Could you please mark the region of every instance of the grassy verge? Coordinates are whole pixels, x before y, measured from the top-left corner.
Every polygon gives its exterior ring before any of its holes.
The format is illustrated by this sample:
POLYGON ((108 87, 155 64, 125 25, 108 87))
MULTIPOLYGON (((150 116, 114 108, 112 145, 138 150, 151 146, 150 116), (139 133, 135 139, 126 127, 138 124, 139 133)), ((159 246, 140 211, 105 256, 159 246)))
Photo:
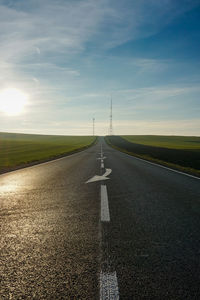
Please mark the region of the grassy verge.
POLYGON ((97 138, 92 136, 64 136, 42 135, 23 134, 7 133, 0 133, 0 173, 2 173, 19 168, 60 157, 74 153, 83 150, 97 142, 97 138))
MULTIPOLYGON (((175 142, 175 136, 173 142, 176 146, 175 145, 173 149, 171 143, 171 148, 140 144, 134 143, 129 141, 134 140, 134 136, 129 136, 129 140, 126 139, 119 136, 112 136, 110 137, 106 137, 105 139, 108 144, 114 148, 118 150, 126 153, 130 155, 163 165, 167 167, 175 169, 195 176, 200 177, 200 152, 199 145, 193 145, 193 143, 191 149, 189 144, 186 148, 180 148, 179 141, 175 142)), ((152 144, 152 136, 147 142, 151 140, 152 144)), ((190 137, 186 137, 187 142, 190 137)), ((200 140, 198 137, 196 141, 198 143, 198 139, 200 140)), ((162 137, 167 139, 169 137, 162 137)), ((144 141, 144 136, 142 136, 142 137, 144 141)), ((182 139, 184 137, 179 137, 182 139)))

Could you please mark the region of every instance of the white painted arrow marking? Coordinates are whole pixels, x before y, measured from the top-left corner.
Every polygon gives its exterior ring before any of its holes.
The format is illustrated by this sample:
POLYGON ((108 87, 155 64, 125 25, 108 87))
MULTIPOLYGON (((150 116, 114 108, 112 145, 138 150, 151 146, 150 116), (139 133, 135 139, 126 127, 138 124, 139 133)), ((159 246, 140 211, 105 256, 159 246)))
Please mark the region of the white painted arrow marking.
POLYGON ((103 180, 107 180, 110 178, 106 177, 110 174, 111 174, 112 170, 110 169, 106 169, 106 172, 102 175, 101 176, 97 175, 94 176, 85 183, 89 183, 103 180))
POLYGON ((102 175, 105 177, 106 177, 111 174, 112 170, 110 169, 106 169, 106 172, 102 175))

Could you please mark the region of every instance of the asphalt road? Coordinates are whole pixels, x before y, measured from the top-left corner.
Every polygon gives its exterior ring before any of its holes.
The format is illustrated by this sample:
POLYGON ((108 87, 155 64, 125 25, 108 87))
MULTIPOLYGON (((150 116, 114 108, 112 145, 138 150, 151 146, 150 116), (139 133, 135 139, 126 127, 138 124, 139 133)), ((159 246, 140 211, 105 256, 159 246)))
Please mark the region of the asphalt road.
POLYGON ((0 268, 1 282, 0 299, 100 299, 118 299, 118 292, 120 299, 200 299, 200 180, 165 169, 127 155, 109 147, 101 138, 98 144, 80 153, 47 163, 5 174, 0 176, 1 236, 0 248, 1 264, 0 268), (101 191, 106 189, 109 209, 109 220, 102 218, 102 210, 102 198, 106 195, 101 191), (86 181, 96 175, 103 175, 107 168, 112 170, 109 179, 86 184, 86 181), (112 280, 110 285, 104 281, 106 273, 112 280), (96 160, 102 156, 103 167, 100 160, 96 160), (103 147, 101 155, 101 142, 103 147))

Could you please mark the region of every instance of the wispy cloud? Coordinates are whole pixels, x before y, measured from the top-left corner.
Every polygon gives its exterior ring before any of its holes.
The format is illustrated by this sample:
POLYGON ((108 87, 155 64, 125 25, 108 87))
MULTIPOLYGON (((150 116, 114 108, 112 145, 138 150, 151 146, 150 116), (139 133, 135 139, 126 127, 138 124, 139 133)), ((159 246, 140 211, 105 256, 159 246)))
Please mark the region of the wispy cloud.
POLYGON ((116 99, 114 106, 114 113, 116 120, 126 120, 131 123, 132 120, 145 122, 150 122, 150 123, 154 121, 159 122, 162 120, 169 120, 169 122, 179 121, 181 122, 186 119, 198 118, 200 111, 199 103, 197 99, 200 89, 198 85, 185 87, 181 86, 171 86, 170 85, 161 87, 161 86, 146 88, 142 88, 116 91, 114 94, 114 99, 116 99), (123 98, 123 106, 122 104, 122 100, 123 98))
MULTIPOLYGON (((184 119, 186 120, 172 121, 150 121, 134 120, 130 121, 124 120, 119 120, 114 122, 114 134, 117 135, 128 135, 126 134, 135 135, 147 134, 162 135, 188 135, 199 136, 200 128, 200 119, 184 119)), ((71 121, 49 122, 45 122, 38 124, 34 122, 28 121, 24 121, 13 129, 12 124, 8 123, 5 130, 3 126, 1 131, 6 131, 19 132, 31 133, 46 134, 78 135, 92 135, 92 121, 71 121)), ((108 122, 102 121, 96 121, 95 126, 95 133, 98 135, 109 135, 109 126, 108 122)))
POLYGON ((171 21, 178 15, 188 10, 197 5, 198 1, 189 2, 185 0, 179 1, 166 0, 160 1, 150 1, 142 0, 130 1, 102 0, 66 1, 62 0, 58 1, 49 0, 37 1, 29 0, 27 6, 27 1, 12 1, 4 2, 0 6, 0 33, 3 44, 1 51, 8 59, 22 59, 25 54, 27 59, 36 54, 40 55, 57 51, 67 53, 73 53, 83 51, 89 42, 104 48, 118 45, 132 39, 136 39, 157 33, 164 26, 171 21))
POLYGON ((200 1, 176 0, 134 0, 79 0, 75 1, 65 0, 28 0, 10 0, 6 1, 0 0, 0 37, 1 41, 0 54, 0 89, 9 86, 21 89, 30 94, 30 104, 22 120, 15 118, 15 125, 12 120, 7 121, 3 119, 1 126, 15 126, 21 121, 21 128, 29 129, 40 126, 45 130, 53 130, 54 125, 58 133, 62 126, 71 126, 67 123, 63 123, 66 117, 73 127, 84 112, 83 122, 94 114, 99 117, 99 123, 107 133, 106 120, 109 114, 109 99, 111 91, 115 100, 116 116, 123 120, 132 116, 143 118, 147 117, 147 112, 151 118, 156 118, 155 113, 165 109, 173 109, 173 99, 177 99, 176 108, 180 105, 181 97, 195 92, 195 87, 184 87, 180 85, 163 85, 156 84, 149 86, 149 82, 145 85, 144 81, 154 75, 158 81, 160 73, 164 73, 175 61, 145 57, 138 58, 133 56, 129 59, 124 56, 121 62, 118 56, 116 60, 106 56, 109 50, 130 41, 152 36, 159 32, 174 19, 195 7, 200 1), (137 77, 139 77, 142 88, 137 87, 137 77), (46 121, 43 120, 45 111, 48 116, 46 121), (124 104, 128 105, 128 111, 124 104), (118 63, 120 66, 117 70, 118 63))
POLYGON ((129 62, 132 66, 137 68, 138 70, 138 74, 147 73, 151 73, 151 74, 156 72, 157 73, 162 72, 168 68, 173 62, 169 60, 154 59, 146 58, 136 58, 134 59, 130 59, 130 62, 129 62))
MULTIPOLYGON (((196 3, 196 0, 189 4, 188 1, 183 0, 180 7, 180 1, 162 0, 164 1, 147 1, 143 0, 129 1, 104 0, 98 1, 91 0, 77 1, 66 1, 62 0, 58 1, 49 0, 37 1, 23 1, 0 1, 0 35, 1 41, 0 56, 2 61, 13 64, 13 70, 17 73, 25 65, 31 67, 30 63, 34 63, 35 67, 39 64, 46 68, 60 63, 60 57, 65 56, 65 62, 69 65, 71 56, 85 51, 89 47, 93 48, 97 51, 116 46, 125 42, 131 40, 154 34, 179 14, 193 7, 196 3)), ((132 62, 142 70, 146 69, 163 67, 164 63, 153 60, 143 59, 132 62)), ((77 70, 71 72, 72 75, 77 74, 77 70)))
POLYGON ((200 120, 198 119, 183 119, 185 120, 157 121, 145 121, 139 120, 133 121, 135 120, 129 121, 123 120, 115 122, 115 134, 122 135, 130 134, 131 135, 142 135, 140 134, 149 135, 163 135, 163 133, 166 135, 188 135, 199 136, 200 128, 200 120))

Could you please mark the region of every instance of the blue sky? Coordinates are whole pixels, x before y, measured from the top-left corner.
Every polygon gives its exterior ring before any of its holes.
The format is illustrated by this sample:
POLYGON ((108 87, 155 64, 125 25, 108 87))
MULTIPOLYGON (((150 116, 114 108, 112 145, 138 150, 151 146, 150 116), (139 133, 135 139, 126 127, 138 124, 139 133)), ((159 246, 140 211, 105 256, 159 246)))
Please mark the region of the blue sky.
POLYGON ((79 134, 87 135, 92 134, 92 117, 96 118, 96 134, 101 135, 108 134, 109 122, 109 110, 111 93, 113 100, 113 125, 115 134, 161 134, 200 135, 200 5, 200 1, 186 0, 82 0, 0 0, 0 69, 0 90, 7 88, 15 88, 27 94, 29 98, 23 114, 16 116, 8 116, 0 112, 0 131, 54 134, 79 134))

